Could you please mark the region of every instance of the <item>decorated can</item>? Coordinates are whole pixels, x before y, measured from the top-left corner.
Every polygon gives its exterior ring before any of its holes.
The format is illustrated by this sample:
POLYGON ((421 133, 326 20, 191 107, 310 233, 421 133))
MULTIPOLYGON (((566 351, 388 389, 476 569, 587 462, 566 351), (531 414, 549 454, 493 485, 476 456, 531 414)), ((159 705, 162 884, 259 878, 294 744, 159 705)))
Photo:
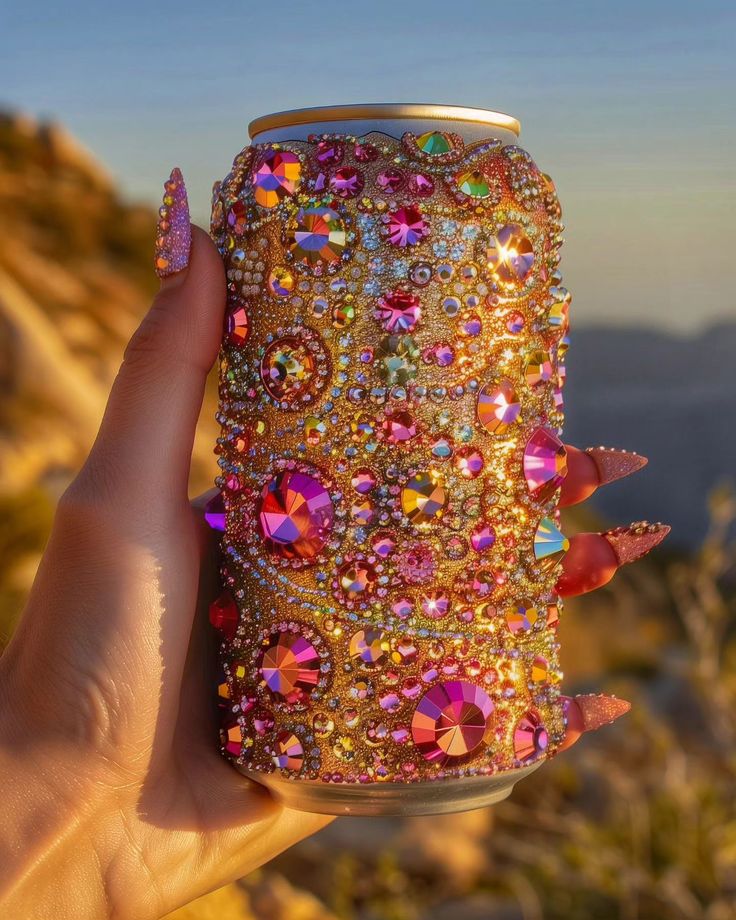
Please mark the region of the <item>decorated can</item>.
POLYGON ((516 142, 520 124, 508 115, 462 107, 423 105, 361 105, 301 110, 259 118, 249 126, 253 142, 236 156, 231 171, 214 189, 211 231, 226 266, 228 306, 220 362, 219 498, 208 515, 222 530, 222 591, 210 616, 219 633, 221 744, 225 757, 293 808, 333 814, 419 814, 465 810, 504 799, 516 781, 538 768, 562 743, 565 727, 556 629, 561 606, 555 587, 567 542, 560 530, 557 503, 566 468, 562 396, 570 298, 558 270, 562 225, 554 183, 516 142))

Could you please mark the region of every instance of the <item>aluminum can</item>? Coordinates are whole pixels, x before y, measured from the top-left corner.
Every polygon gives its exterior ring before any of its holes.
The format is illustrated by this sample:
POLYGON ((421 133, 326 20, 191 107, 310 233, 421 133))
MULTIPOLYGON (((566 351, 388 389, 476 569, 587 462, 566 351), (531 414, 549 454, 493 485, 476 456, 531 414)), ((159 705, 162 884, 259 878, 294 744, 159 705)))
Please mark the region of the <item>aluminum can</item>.
POLYGON ((460 811, 499 801, 557 750, 565 732, 556 628, 561 607, 555 588, 568 542, 559 529, 558 497, 566 470, 562 400, 569 300, 558 270, 562 226, 555 186, 517 142, 520 123, 508 115, 456 106, 382 104, 316 108, 265 116, 250 124, 251 143, 235 157, 230 173, 214 187, 211 231, 226 267, 228 303, 221 355, 218 500, 209 517, 222 528, 222 592, 210 616, 219 632, 221 748, 239 770, 266 786, 290 807, 329 814, 415 814, 460 811))

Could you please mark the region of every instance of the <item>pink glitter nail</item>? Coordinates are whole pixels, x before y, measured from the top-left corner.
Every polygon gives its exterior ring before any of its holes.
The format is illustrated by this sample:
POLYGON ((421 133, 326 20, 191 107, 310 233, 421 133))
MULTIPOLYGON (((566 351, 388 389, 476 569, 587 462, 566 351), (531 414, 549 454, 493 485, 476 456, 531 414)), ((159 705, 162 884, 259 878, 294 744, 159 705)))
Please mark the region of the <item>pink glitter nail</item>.
POLYGON ((645 555, 661 542, 672 529, 667 525, 659 523, 653 524, 641 520, 626 527, 621 527, 602 533, 613 549, 619 565, 623 565, 636 561, 645 555))
POLYGON ((593 459, 597 469, 601 485, 609 483, 636 472, 647 464, 647 458, 634 452, 604 447, 588 447, 585 452, 593 459))
POLYGON ((174 168, 164 186, 163 202, 159 212, 158 231, 155 248, 155 272, 162 278, 183 270, 188 266, 191 241, 191 228, 187 193, 183 176, 179 168, 174 168))

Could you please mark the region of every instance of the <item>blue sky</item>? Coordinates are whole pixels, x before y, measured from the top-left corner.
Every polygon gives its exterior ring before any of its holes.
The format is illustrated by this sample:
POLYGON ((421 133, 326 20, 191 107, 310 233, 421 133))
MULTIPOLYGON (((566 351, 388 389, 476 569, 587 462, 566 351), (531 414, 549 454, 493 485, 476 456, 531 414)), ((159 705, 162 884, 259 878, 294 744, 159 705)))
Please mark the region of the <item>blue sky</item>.
POLYGON ((0 104, 59 119, 102 159, 130 196, 154 201, 172 164, 184 169, 196 218, 205 221, 211 181, 225 173, 234 154, 247 143, 246 123, 257 114, 304 105, 372 101, 437 101, 493 108, 516 115, 522 122, 521 143, 557 181, 567 226, 563 270, 573 294, 576 322, 632 322, 687 331, 719 318, 736 317, 736 298, 733 286, 736 123, 735 7, 724 2, 544 2, 516 4, 454 0, 295 3, 282 1, 253 3, 133 2, 113 4, 39 1, 6 7, 7 0, 0 0, 0 104))

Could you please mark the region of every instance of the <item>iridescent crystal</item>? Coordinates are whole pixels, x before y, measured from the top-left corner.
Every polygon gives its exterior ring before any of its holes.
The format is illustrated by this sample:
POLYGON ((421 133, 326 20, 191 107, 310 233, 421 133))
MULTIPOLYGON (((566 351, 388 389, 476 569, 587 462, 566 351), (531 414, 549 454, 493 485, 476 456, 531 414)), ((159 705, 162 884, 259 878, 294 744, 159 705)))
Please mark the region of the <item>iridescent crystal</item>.
POLYGON ((381 171, 376 178, 376 183, 381 190, 389 194, 393 194, 404 184, 405 178, 403 173, 397 169, 390 167, 381 171))
POLYGON ((488 180, 479 170, 470 170, 459 175, 456 180, 457 189, 463 194, 475 199, 484 199, 490 197, 492 189, 488 180))
POLYGON ((563 558, 569 547, 569 541, 560 530, 554 520, 548 517, 543 517, 540 522, 534 535, 534 549, 535 557, 544 572, 554 568, 563 558))
POLYGON ((304 760, 304 750, 301 742, 295 734, 288 730, 283 730, 277 734, 272 756, 273 763, 276 767, 292 773, 298 772, 302 767, 304 760))
POLYGON ((334 510, 329 493, 317 479, 304 473, 289 471, 278 473, 264 486, 256 511, 259 531, 269 551, 284 558, 310 559, 315 557, 326 544, 332 531, 334 510))
POLYGON ((239 757, 243 749, 243 732, 239 723, 235 717, 229 716, 223 724, 220 730, 220 739, 223 750, 234 757, 239 757))
POLYGON ((421 242, 429 233, 429 226, 422 212, 415 205, 408 205, 388 214, 387 229, 389 242, 393 245, 400 247, 414 246, 421 242))
POLYGON ((238 347, 244 345, 248 338, 249 332, 249 322, 247 310, 243 304, 235 304, 228 311, 226 315, 225 331, 228 344, 238 347))
POLYGON ((212 626, 223 634, 226 638, 231 639, 235 636, 239 618, 238 611, 234 598, 228 589, 224 589, 216 600, 211 603, 209 609, 209 619, 212 626))
POLYGON ((555 375, 555 365, 548 351, 542 350, 535 350, 526 356, 524 364, 524 372, 527 383, 531 386, 536 386, 552 379, 555 375))
POLYGON ((514 635, 532 630, 540 618, 542 613, 537 606, 528 602, 520 602, 507 609, 505 613, 506 622, 509 630, 514 635))
POLYGON ((381 424, 381 427, 387 441, 392 444, 402 444, 414 438, 417 434, 417 427, 416 422, 412 414, 406 411, 397 410, 385 418, 381 424))
POLYGON ((361 560, 346 563, 340 568, 338 574, 340 587, 349 600, 354 600, 366 596, 372 595, 375 589, 376 572, 374 567, 371 563, 361 560))
POLYGON ((410 332, 416 327, 421 315, 421 311, 419 298, 408 292, 401 290, 396 290, 381 297, 374 312, 375 317, 380 321, 387 332, 393 333, 410 332))
POLYGON ((431 155, 435 155, 447 153, 453 149, 453 144, 451 139, 443 133, 438 131, 430 131, 424 133, 416 138, 416 142, 419 149, 423 152, 431 155))
POLYGON ((497 383, 483 386, 479 392, 477 404, 477 413, 479 421, 488 432, 496 434, 504 434, 512 424, 518 422, 521 409, 521 404, 511 381, 506 378, 497 383))
POLYGON ((224 532, 226 528, 226 511, 224 498, 221 492, 217 492, 212 498, 210 498, 205 506, 204 517, 206 522, 213 531, 224 532))
POLYGON ((265 685, 275 698, 291 703, 303 702, 320 680, 320 658, 313 644, 304 635, 289 631, 273 634, 260 655, 257 667, 265 685))
POLYGON ((377 483, 377 479, 375 473, 370 469, 366 468, 362 468, 355 471, 351 478, 351 484, 354 490, 361 494, 365 494, 371 492, 375 487, 377 483))
POLYGON ((260 366, 260 374, 265 389, 272 398, 280 402, 291 403, 307 391, 316 369, 314 357, 304 342, 295 337, 289 336, 277 340, 269 345, 264 354, 260 366))
POLYGON ((389 635, 378 627, 367 627, 356 632, 350 640, 349 653, 353 661, 366 667, 375 668, 381 667, 387 660, 390 652, 389 635))
POLYGON ((425 760, 441 764, 470 754, 482 744, 488 744, 492 737, 494 704, 483 689, 467 681, 461 680, 451 680, 437 684, 426 692, 417 705, 411 723, 412 739, 425 760))
POLYGON ((476 552, 483 552, 494 545, 496 538, 494 529, 488 524, 482 523, 477 526, 473 531, 471 535, 471 545, 476 552))
POLYGON ((275 206, 286 197, 294 194, 299 184, 301 173, 301 163, 297 155, 288 151, 269 150, 266 154, 259 167, 253 172, 252 179, 255 200, 260 205, 267 208, 271 208, 275 206))
POLYGON ((413 338, 409 335, 389 335, 382 339, 375 351, 375 357, 377 364, 377 370, 382 380, 389 385, 404 384, 416 376, 417 368, 417 361, 420 355, 420 351, 413 338))
POLYGON ((549 740, 547 731, 538 713, 534 710, 529 710, 516 725, 514 732, 514 752, 517 760, 524 764, 534 760, 547 749, 549 740))
POLYGON ((237 200, 228 211, 227 216, 227 224, 234 234, 238 236, 242 235, 246 228, 247 224, 247 214, 245 205, 243 201, 237 200))
POLYGON ((330 180, 330 190, 339 197, 346 199, 356 197, 362 190, 364 186, 364 180, 360 171, 353 167, 346 166, 337 170, 330 180))
POLYGON ((564 445, 551 429, 540 427, 533 432, 525 447, 523 458, 523 468, 527 487, 531 496, 538 502, 546 502, 562 484, 567 474, 567 453, 564 445))
POLYGON ((463 477, 469 479, 474 479, 478 477, 482 471, 484 466, 484 459, 482 454, 477 448, 469 447, 462 447, 457 450, 454 459, 455 466, 463 477))
POLYGON ((521 226, 517 224, 509 224, 504 226, 489 241, 485 252, 488 269, 500 281, 505 284, 514 285, 525 281, 534 266, 534 253, 532 244, 521 226))
POLYGON ((296 217, 296 225, 287 232, 287 241, 290 251, 296 259, 312 267, 325 263, 339 263, 346 245, 347 237, 344 225, 336 211, 326 207, 301 208, 296 217))
POLYGON ((290 270, 282 266, 277 266, 269 273, 268 284, 269 289, 274 296, 283 297, 287 297, 293 290, 296 282, 294 276, 290 270))
POLYGON ((403 512, 414 525, 426 525, 438 519, 442 516, 446 504, 447 498, 444 486, 440 477, 434 471, 422 471, 411 477, 401 492, 401 503, 403 512))

